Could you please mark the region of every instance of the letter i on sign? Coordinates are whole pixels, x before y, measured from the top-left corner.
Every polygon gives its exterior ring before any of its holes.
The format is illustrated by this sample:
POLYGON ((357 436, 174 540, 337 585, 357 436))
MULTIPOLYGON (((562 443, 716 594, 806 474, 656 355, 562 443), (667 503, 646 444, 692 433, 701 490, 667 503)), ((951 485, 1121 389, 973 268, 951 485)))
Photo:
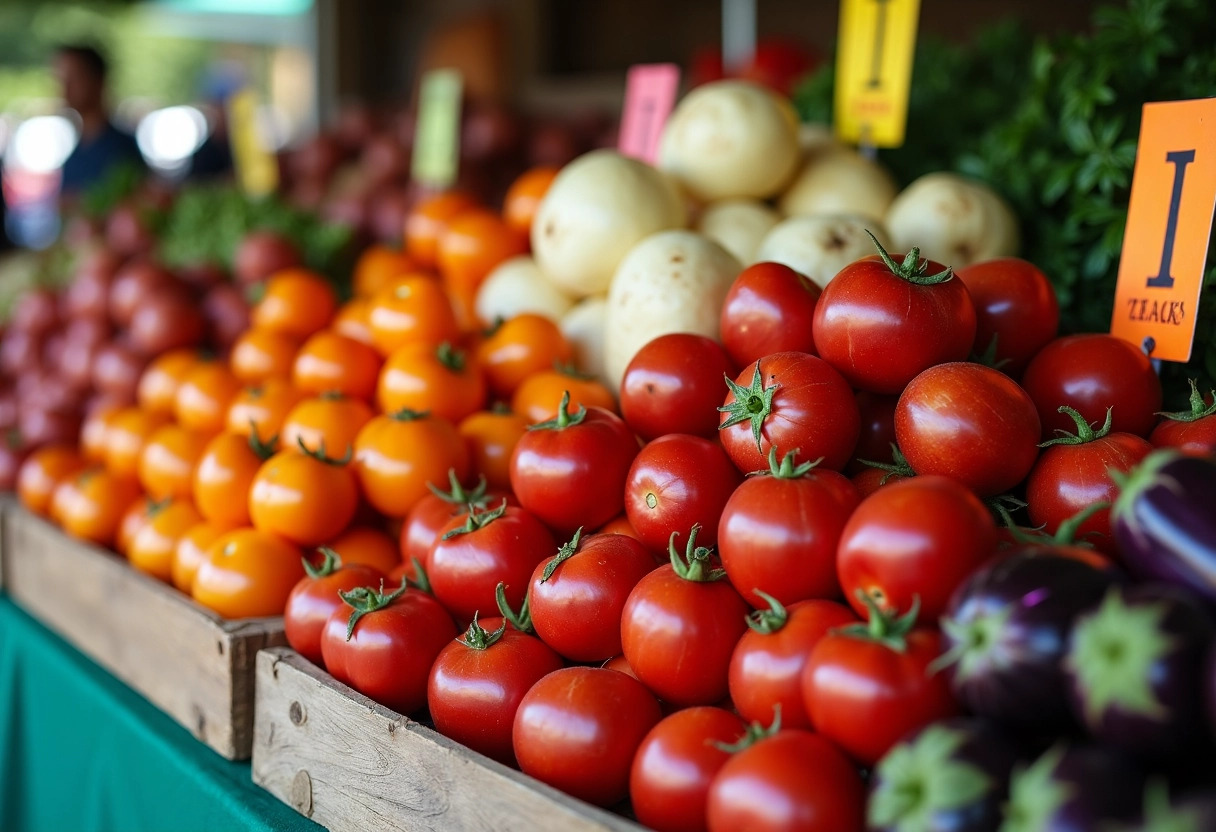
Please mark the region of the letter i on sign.
POLYGON ((1155 359, 1184 362, 1190 359, 1196 325, 1196 315, 1216 204, 1216 98, 1185 101, 1149 103, 1144 108, 1119 271, 1110 333, 1145 349, 1155 359))

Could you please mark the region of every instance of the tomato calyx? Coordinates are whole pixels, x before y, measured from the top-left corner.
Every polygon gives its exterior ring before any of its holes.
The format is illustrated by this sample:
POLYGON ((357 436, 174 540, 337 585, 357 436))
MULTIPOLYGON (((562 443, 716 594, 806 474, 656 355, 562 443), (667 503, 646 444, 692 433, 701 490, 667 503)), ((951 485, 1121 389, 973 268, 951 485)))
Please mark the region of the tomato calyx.
POLYGON ((466 355, 463 351, 456 348, 449 342, 445 341, 438 346, 436 350, 436 357, 439 363, 446 368, 454 373, 458 374, 464 371, 466 367, 466 355))
POLYGON ((402 409, 386 414, 389 419, 400 422, 408 422, 420 420, 429 417, 431 411, 418 411, 407 408, 402 409))
POLYGON ((907 636, 915 626, 920 610, 920 598, 916 597, 908 611, 902 614, 897 611, 888 611, 883 609, 871 594, 859 589, 854 594, 866 607, 868 614, 868 620, 834 629, 832 632, 847 637, 878 643, 898 653, 905 653, 907 646, 907 636))
POLYGON ((772 476, 779 479, 798 479, 806 477, 811 471, 824 461, 822 456, 815 460, 795 464, 795 458, 801 449, 795 449, 785 454, 778 463, 776 446, 771 444, 768 456, 769 469, 751 472, 746 476, 772 476))
MULTIPOLYGON (((1001 517, 1010 536, 1018 543, 1059 547, 1072 546, 1091 548, 1092 544, 1084 539, 1077 539, 1077 534, 1081 526, 1092 516, 1111 507, 1110 501, 1099 501, 1084 508, 1060 523, 1055 534, 1046 534, 1042 526, 1029 530, 1019 526, 1008 511, 1001 511, 1001 517)), ((1115 474, 1123 475, 1123 472, 1111 471, 1111 475, 1118 485, 1115 474)))
POLYGON ((726 578, 726 569, 711 566, 711 561, 714 551, 712 547, 695 546, 695 540, 702 526, 698 523, 692 526, 683 556, 679 552, 676 545, 678 532, 673 532, 669 539, 669 556, 673 570, 677 576, 684 580, 701 583, 715 582, 726 578))
POLYGON ((485 508, 487 504, 486 493, 488 484, 484 475, 480 476, 477 485, 471 489, 467 489, 459 482, 454 468, 449 468, 449 490, 445 491, 428 481, 427 486, 432 494, 447 504, 463 506, 476 505, 480 508, 485 508))
POLYGON ((469 512, 464 525, 450 530, 441 537, 444 541, 460 535, 477 531, 503 516, 507 508, 507 500, 504 498, 500 505, 492 510, 479 507, 475 504, 468 504, 469 512))
POLYGON ((892 463, 887 463, 862 459, 857 460, 863 465, 885 471, 884 477, 879 481, 879 485, 884 485, 894 477, 910 478, 917 475, 896 443, 890 443, 892 451, 892 463))
POLYGON ((755 610, 746 616, 747 626, 755 632, 766 635, 776 633, 786 625, 789 617, 787 609, 779 600, 758 588, 754 588, 753 593, 762 598, 768 603, 769 608, 765 610, 755 610))
POLYGON ((304 441, 303 437, 299 437, 297 441, 301 450, 305 455, 325 464, 337 467, 342 467, 348 464, 353 458, 353 449, 349 443, 345 453, 341 458, 328 456, 326 450, 323 437, 319 442, 318 447, 314 450, 308 448, 304 441))
POLYGON ((309 578, 316 580, 332 575, 342 567, 342 563, 339 553, 328 547, 322 546, 317 548, 323 559, 319 566, 314 566, 307 557, 302 557, 303 567, 309 578))
POLYGON ((506 618, 497 630, 488 632, 478 624, 478 613, 475 612, 472 620, 462 639, 458 639, 461 643, 474 650, 485 650, 497 643, 505 633, 508 622, 506 618))
POLYGON ((320 393, 317 397, 325 401, 340 401, 344 400, 348 397, 340 391, 336 390, 327 390, 320 393))
POLYGON ((581 381, 590 381, 595 379, 594 375, 579 370, 573 363, 556 360, 553 365, 553 368, 556 373, 565 377, 581 381))
POLYGON ((1190 410, 1175 412, 1157 412, 1156 414, 1168 420, 1188 423, 1200 420, 1208 416, 1216 415, 1216 390, 1211 391, 1209 395, 1212 399, 1210 406, 1200 393, 1195 379, 1188 379, 1191 390, 1189 400, 1190 410))
POLYGON ((496 415, 512 415, 514 412, 506 401, 496 400, 492 404, 488 409, 489 412, 496 415))
POLYGON ((775 703, 773 707, 774 715, 773 721, 767 726, 761 725, 757 720, 748 724, 743 735, 735 743, 726 743, 718 740, 710 744, 724 752, 732 755, 742 751, 762 740, 773 736, 781 730, 781 703, 775 703))
POLYGON ((496 587, 495 593, 497 605, 500 613, 506 623, 510 623, 513 628, 522 633, 529 634, 534 632, 533 622, 530 611, 530 591, 526 594, 518 612, 513 610, 505 595, 505 583, 500 581, 496 587))
POLYGON ((5 443, 10 450, 18 450, 22 445, 24 440, 19 429, 15 427, 7 430, 4 434, 4 439, 5 443))
POLYGON ((972 363, 976 363, 993 369, 1000 370, 1005 366, 1011 363, 1008 358, 998 360, 997 357, 998 342, 999 334, 995 332, 988 344, 982 352, 978 353, 973 353, 970 359, 972 363))
POLYGON ((249 421, 250 425, 250 433, 248 439, 248 445, 257 458, 262 461, 266 461, 276 453, 280 435, 276 433, 266 440, 262 440, 259 434, 256 422, 252 417, 249 421))
POLYGON ((347 591, 339 591, 338 594, 342 601, 352 608, 348 621, 346 641, 350 641, 358 620, 366 614, 380 610, 388 606, 405 592, 409 585, 408 580, 403 576, 400 586, 390 593, 385 593, 382 579, 379 590, 369 587, 360 587, 347 591))
POLYGON ((167 497, 160 500, 149 501, 145 510, 145 514, 148 519, 153 519, 171 505, 173 501, 172 497, 167 497))
POLYGON ((774 393, 780 385, 776 383, 765 389, 758 359, 755 366, 754 373, 749 387, 743 387, 724 374, 725 384, 736 399, 733 403, 718 407, 719 412, 728 414, 728 418, 718 426, 720 431, 746 421, 750 421, 751 431, 758 450, 761 448, 761 433, 764 421, 771 413, 773 408, 772 401, 774 393))
POLYGON ((1040 448, 1058 445, 1076 445, 1085 444, 1104 437, 1110 433, 1112 422, 1113 407, 1107 408, 1105 421, 1101 427, 1096 429, 1074 408, 1064 405, 1057 409, 1057 412, 1065 414, 1072 418, 1076 426, 1076 435, 1062 429, 1056 429, 1057 437, 1038 444, 1040 448))
POLYGON ((528 431, 539 430, 558 430, 577 425, 583 422, 587 414, 586 407, 581 404, 573 414, 569 412, 570 394, 568 390, 563 393, 556 416, 552 419, 527 426, 528 431))
POLYGON ((910 283, 923 286, 940 284, 949 281, 953 276, 953 271, 949 266, 942 271, 933 275, 926 275, 929 260, 920 258, 920 248, 914 245, 903 257, 898 265, 874 235, 867 229, 867 234, 873 242, 882 261, 894 275, 910 283))
POLYGON ((581 526, 574 532, 573 538, 560 546, 557 554, 547 563, 541 577, 541 583, 547 582, 552 576, 554 572, 560 564, 567 560, 577 552, 583 530, 581 526))

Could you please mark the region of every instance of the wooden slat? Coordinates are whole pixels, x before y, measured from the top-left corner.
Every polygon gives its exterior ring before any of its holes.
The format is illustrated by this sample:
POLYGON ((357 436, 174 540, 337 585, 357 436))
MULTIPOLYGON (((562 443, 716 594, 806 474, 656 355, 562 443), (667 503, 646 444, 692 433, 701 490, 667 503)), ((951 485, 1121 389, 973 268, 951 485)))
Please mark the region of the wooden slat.
POLYGON ((257 697, 252 768, 254 781, 305 815, 335 832, 370 832, 374 830, 495 830, 499 832, 637 832, 642 828, 624 818, 575 799, 470 750, 374 702, 337 681, 288 648, 262 650, 257 661, 257 697))
POLYGON ((167 585, 136 571, 115 554, 70 538, 49 523, 12 504, 4 508, 3 543, 0 547, 7 592, 26 610, 152 702, 227 759, 248 759, 253 737, 253 671, 258 649, 285 644, 281 618, 226 621, 167 585))

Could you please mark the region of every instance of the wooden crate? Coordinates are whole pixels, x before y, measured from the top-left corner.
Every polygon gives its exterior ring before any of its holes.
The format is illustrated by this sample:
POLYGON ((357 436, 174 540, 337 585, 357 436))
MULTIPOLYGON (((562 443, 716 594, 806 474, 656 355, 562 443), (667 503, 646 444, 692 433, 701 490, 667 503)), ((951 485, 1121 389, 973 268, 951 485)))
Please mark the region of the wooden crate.
POLYGON ((263 649, 257 661, 255 734, 252 765, 253 780, 304 815, 336 832, 383 830, 484 830, 534 832, 640 832, 641 827, 625 818, 573 798, 475 752, 376 703, 340 683, 289 648, 263 649))
POLYGON ((197 738, 228 759, 249 759, 253 737, 254 669, 257 651, 265 647, 286 644, 281 617, 227 621, 169 586, 131 568, 122 557, 69 537, 51 524, 16 505, 4 505, 1 550, 5 590, 19 605, 191 731, 197 738))

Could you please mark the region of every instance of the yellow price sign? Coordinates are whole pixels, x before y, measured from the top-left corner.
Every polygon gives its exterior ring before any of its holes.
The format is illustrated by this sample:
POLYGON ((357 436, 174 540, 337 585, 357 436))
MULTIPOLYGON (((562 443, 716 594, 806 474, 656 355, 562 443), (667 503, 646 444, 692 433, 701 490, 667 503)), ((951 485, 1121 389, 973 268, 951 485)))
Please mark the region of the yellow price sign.
POLYGON ((278 188, 279 174, 277 161, 264 139, 258 118, 259 100, 256 92, 246 87, 232 95, 228 103, 229 134, 234 165, 240 187, 248 196, 261 197, 274 192, 278 188))
POLYGON ((836 71, 834 118, 835 134, 843 141, 876 147, 899 147, 904 141, 912 67, 919 13, 919 0, 842 0, 836 71))
POLYGON ((418 183, 438 189, 450 187, 456 180, 458 171, 462 86, 462 77, 459 72, 447 68, 426 72, 421 81, 418 115, 410 175, 418 183))

